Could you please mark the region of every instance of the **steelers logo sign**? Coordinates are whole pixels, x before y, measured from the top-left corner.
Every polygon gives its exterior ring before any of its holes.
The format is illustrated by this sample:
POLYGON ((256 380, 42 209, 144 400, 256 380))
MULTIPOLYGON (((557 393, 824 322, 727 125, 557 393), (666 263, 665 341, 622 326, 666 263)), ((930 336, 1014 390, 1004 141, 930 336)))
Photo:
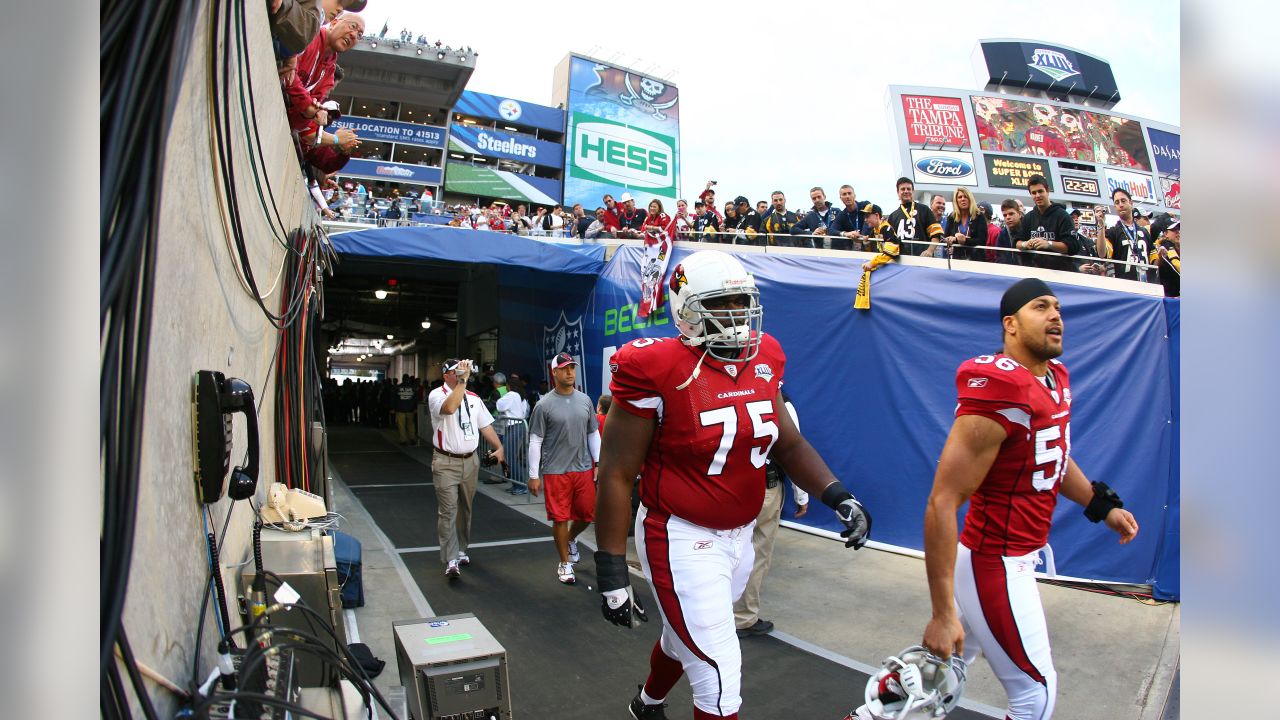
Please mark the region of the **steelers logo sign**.
POLYGON ((505 99, 498 105, 498 111, 501 117, 508 121, 516 121, 522 116, 522 107, 518 102, 512 99, 505 99))

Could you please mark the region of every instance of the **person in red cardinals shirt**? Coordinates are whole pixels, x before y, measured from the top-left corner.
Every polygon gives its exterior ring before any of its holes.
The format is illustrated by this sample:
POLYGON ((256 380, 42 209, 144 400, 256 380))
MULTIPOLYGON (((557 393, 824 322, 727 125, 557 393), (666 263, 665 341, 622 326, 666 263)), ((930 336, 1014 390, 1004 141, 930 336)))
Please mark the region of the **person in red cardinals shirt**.
POLYGON ((704 189, 699 196, 699 200, 704 204, 706 208, 716 216, 717 220, 717 227, 723 224, 724 216, 716 204, 716 195, 713 187, 717 181, 708 181, 704 189))
POLYGON ((1045 549, 1059 493, 1085 508, 1084 515, 1092 522, 1105 522, 1124 545, 1138 535, 1138 524, 1114 490, 1100 482, 1091 482, 1071 456, 1071 382, 1066 366, 1057 359, 1063 352, 1063 318, 1059 301, 1045 281, 1029 277, 1008 287, 1000 302, 1003 352, 966 360, 957 370, 955 384, 959 396, 952 427, 941 454, 924 519, 925 559, 933 612, 924 632, 923 645, 944 660, 959 652, 970 665, 981 650, 1008 694, 1008 720, 1042 720, 1052 716, 1056 692, 1056 679, 1044 615, 1034 574, 1041 550, 1045 549), (957 511, 968 500, 963 532, 957 535, 957 511))
POLYGON ((291 82, 286 88, 288 103, 287 112, 291 130, 303 130, 313 120, 320 128, 328 125, 327 111, 321 107, 335 83, 334 75, 338 55, 352 49, 363 35, 365 26, 363 18, 356 13, 344 13, 334 24, 323 27, 313 40, 297 57, 296 68, 291 82))
POLYGON ((604 618, 624 628, 649 618, 631 590, 626 554, 632 488, 638 475, 641 504, 635 522, 636 545, 642 568, 655 593, 664 627, 651 652, 649 677, 628 707, 634 719, 665 718, 663 700, 682 675, 689 676, 696 718, 737 718, 741 700, 741 650, 735 629, 733 601, 743 593, 753 565, 752 531, 766 494, 765 465, 771 458, 783 465, 797 486, 822 498, 844 525, 847 546, 860 547, 867 541, 872 519, 799 432, 778 397, 787 359, 777 341, 760 330, 763 314, 755 281, 735 257, 715 249, 691 253, 671 273, 669 303, 679 338, 643 338, 624 345, 612 357, 611 406, 603 441, 598 477, 596 567, 604 618))
POLYGON ((637 239, 643 236, 642 229, 647 218, 646 210, 637 208, 634 197, 629 192, 621 194, 620 203, 616 208, 616 215, 620 227, 617 236, 621 238, 637 239))
POLYGON ((619 216, 622 209, 611 194, 605 194, 602 199, 604 206, 604 213, 601 219, 604 225, 605 231, 611 235, 616 235, 621 228, 619 216))
POLYGON ((648 205, 644 221, 641 226, 642 235, 659 231, 666 234, 669 239, 674 240, 674 220, 665 213, 661 201, 655 198, 648 205))

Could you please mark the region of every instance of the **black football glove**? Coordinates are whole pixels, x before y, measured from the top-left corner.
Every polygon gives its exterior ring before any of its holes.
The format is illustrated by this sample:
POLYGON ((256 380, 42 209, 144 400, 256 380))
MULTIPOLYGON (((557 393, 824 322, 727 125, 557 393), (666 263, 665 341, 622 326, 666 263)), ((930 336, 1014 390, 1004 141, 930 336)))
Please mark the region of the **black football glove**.
POLYGON ((638 627, 640 622, 648 622, 647 614, 639 599, 634 596, 632 590, 629 585, 626 589, 602 592, 602 613, 606 620, 618 626, 630 628, 638 627))
POLYGON ((625 556, 612 554, 602 551, 596 551, 594 555, 597 571, 597 580, 602 596, 601 611, 606 620, 621 627, 637 627, 640 622, 648 622, 647 615, 639 599, 634 596, 629 581, 629 571, 625 556))
POLYGON ((847 539, 845 547, 852 547, 856 550, 862 548, 869 539, 872 522, 871 515, 866 510, 854 497, 850 496, 839 503, 835 510, 837 516, 846 528, 840 535, 847 539))

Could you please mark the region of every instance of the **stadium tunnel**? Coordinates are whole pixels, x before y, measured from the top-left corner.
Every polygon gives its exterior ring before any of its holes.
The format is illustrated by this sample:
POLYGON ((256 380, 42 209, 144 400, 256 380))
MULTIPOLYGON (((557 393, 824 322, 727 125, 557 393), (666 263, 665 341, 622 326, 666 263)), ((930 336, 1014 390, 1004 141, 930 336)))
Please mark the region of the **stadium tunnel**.
POLYGON ((541 371, 528 367, 530 357, 549 357, 545 331, 555 327, 562 312, 580 316, 587 304, 605 259, 605 247, 548 243, 516 236, 488 236, 482 247, 473 232, 447 227, 378 228, 331 235, 339 260, 324 287, 324 313, 315 349, 331 375, 365 378, 410 374, 428 381, 439 378, 439 362, 449 356, 467 357, 499 369, 518 369, 541 378, 541 371))

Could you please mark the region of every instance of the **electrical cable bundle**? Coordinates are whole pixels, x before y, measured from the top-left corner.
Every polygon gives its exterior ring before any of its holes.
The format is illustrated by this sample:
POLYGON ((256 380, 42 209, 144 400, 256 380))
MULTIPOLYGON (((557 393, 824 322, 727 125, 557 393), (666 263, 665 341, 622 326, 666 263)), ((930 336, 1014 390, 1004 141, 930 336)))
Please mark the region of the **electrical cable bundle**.
POLYGON ((256 121, 256 102, 253 94, 251 53, 247 40, 244 0, 215 0, 211 5, 212 14, 209 65, 209 104, 212 114, 211 150, 219 179, 217 197, 223 212, 224 228, 230 254, 243 288, 255 301, 279 334, 274 367, 276 372, 275 419, 277 481, 309 492, 317 487, 318 455, 311 449, 309 426, 320 411, 321 382, 313 355, 312 329, 321 310, 319 286, 323 271, 336 259, 322 226, 317 224, 308 229, 285 230, 270 183, 265 173, 266 164, 256 121), (285 250, 284 261, 271 284, 263 293, 250 261, 236 179, 237 165, 234 144, 238 138, 250 144, 247 154, 259 205, 278 242, 285 250), (278 313, 269 308, 266 300, 278 290, 280 297, 278 313), (220 56, 213 50, 219 47, 227 48, 220 56), (233 57, 239 69, 233 72, 233 57))
MULTIPOLYGON (((372 718, 374 700, 394 719, 398 716, 327 621, 317 612, 304 604, 277 603, 272 605, 247 625, 231 630, 230 635, 244 634, 247 651, 240 659, 237 675, 232 683, 223 675, 224 691, 216 691, 217 671, 198 690, 189 715, 199 720, 220 717, 211 713, 218 705, 238 702, 286 709, 298 717, 324 717, 281 698, 253 691, 261 686, 261 679, 272 661, 287 652, 315 657, 354 685, 361 694, 368 716, 372 718), (287 614, 300 614, 304 616, 309 630, 271 625, 272 620, 287 614)), ((264 574, 276 588, 283 584, 282 579, 267 570, 264 574)))
POLYGON ((319 243, 316 235, 308 236, 299 231, 293 235, 302 259, 299 270, 286 277, 283 296, 287 298, 299 292, 303 295, 296 321, 279 330, 279 349, 276 362, 275 424, 276 436, 275 448, 277 482, 309 492, 322 491, 323 478, 317 477, 320 459, 310 440, 310 423, 322 413, 321 393, 322 382, 315 370, 313 332, 319 311, 315 269, 319 262, 319 243))
POLYGON ((100 456, 103 491, 103 516, 100 544, 100 705, 103 717, 130 717, 129 703, 112 649, 117 646, 135 695, 148 719, 156 716, 121 623, 134 540, 152 306, 155 282, 156 238, 165 144, 194 31, 196 4, 188 0, 176 2, 161 0, 102 0, 101 11, 100 62, 100 347, 100 456))

